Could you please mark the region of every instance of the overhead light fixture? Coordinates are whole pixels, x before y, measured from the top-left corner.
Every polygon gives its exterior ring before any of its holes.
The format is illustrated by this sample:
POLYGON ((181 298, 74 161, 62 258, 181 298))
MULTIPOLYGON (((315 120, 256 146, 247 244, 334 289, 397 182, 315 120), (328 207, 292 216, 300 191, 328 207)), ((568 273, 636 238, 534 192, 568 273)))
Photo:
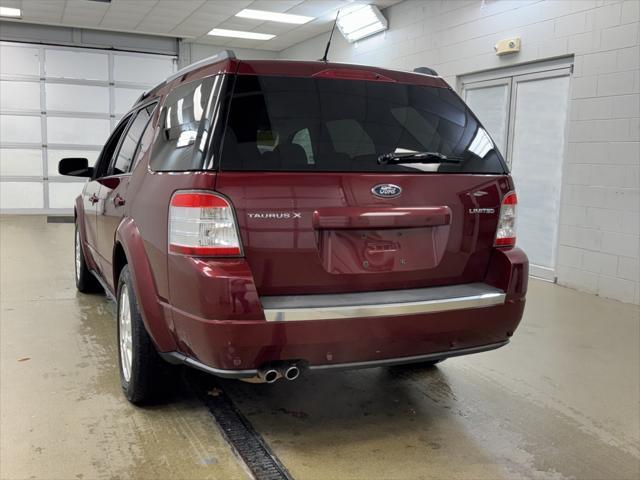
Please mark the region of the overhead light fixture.
POLYGON ((373 5, 366 5, 357 7, 339 15, 337 22, 338 28, 344 37, 351 43, 388 29, 388 22, 377 7, 373 5))
POLYGON ((226 37, 247 39, 260 40, 270 40, 276 36, 272 34, 268 34, 246 31, 232 30, 215 28, 209 32, 208 31, 208 35, 226 37))
POLYGON ((22 18, 22 12, 20 8, 17 8, 0 6, 0 17, 22 18))
POLYGON ((295 24, 304 24, 314 19, 314 17, 290 14, 259 10, 247 9, 243 9, 235 15, 237 17, 276 22, 295 24))

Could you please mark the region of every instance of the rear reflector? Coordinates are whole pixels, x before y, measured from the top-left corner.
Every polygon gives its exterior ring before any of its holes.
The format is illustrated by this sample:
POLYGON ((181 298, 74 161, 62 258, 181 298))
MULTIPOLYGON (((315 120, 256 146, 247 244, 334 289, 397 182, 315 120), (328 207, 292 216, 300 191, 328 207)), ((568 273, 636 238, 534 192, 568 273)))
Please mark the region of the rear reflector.
POLYGON ((239 239, 232 207, 226 199, 213 193, 188 191, 175 193, 170 203, 169 220, 169 252, 179 254, 198 256, 236 256, 241 254, 239 239))
POLYGON ((494 245, 500 247, 513 247, 516 243, 516 215, 517 197, 515 192, 509 192, 504 197, 502 201, 501 206, 496 237, 494 245))

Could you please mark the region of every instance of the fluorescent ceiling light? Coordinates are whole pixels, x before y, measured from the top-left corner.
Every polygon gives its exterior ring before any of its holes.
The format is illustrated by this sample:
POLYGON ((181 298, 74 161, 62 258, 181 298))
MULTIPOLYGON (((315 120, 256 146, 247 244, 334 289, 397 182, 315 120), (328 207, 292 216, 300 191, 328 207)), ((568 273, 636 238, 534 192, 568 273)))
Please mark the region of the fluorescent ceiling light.
POLYGON ((21 9, 17 8, 8 7, 4 7, 0 6, 0 16, 4 17, 21 18, 22 14, 21 9))
POLYGON ((275 35, 259 33, 247 31, 243 31, 222 29, 215 28, 209 32, 208 31, 208 35, 216 36, 237 38, 259 40, 269 40, 275 37, 275 35))
POLYGON ((285 23, 296 24, 304 24, 314 19, 314 17, 281 13, 260 10, 244 9, 236 14, 237 17, 285 23))
POLYGON ((388 22, 376 6, 372 5, 365 5, 350 10, 345 13, 340 15, 337 20, 337 26, 345 38, 351 43, 361 39, 388 29, 388 22))

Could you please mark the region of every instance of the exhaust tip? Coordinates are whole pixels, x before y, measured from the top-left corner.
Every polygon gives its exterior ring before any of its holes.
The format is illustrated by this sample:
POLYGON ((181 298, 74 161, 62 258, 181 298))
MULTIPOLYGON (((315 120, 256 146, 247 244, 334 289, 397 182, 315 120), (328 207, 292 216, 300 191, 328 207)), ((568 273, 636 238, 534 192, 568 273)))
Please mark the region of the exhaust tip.
POLYGON ((267 383, 273 383, 278 379, 279 375, 276 369, 269 369, 262 372, 260 372, 260 377, 267 383))
POLYGON ((300 370, 297 366, 293 365, 286 369, 284 373, 284 377, 288 380, 292 381, 296 379, 300 376, 300 370))

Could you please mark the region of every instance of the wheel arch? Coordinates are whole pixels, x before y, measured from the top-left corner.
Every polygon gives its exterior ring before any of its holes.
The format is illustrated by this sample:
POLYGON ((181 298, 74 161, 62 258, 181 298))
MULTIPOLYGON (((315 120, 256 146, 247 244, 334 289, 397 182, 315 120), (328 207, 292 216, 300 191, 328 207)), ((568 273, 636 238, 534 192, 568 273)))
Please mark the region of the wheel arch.
POLYGON ((162 305, 161 300, 158 295, 154 277, 141 234, 133 219, 125 218, 120 224, 116 232, 113 254, 113 264, 114 285, 117 286, 120 273, 125 265, 129 266, 134 289, 145 327, 160 352, 177 350, 177 347, 171 326, 172 322, 162 305))

